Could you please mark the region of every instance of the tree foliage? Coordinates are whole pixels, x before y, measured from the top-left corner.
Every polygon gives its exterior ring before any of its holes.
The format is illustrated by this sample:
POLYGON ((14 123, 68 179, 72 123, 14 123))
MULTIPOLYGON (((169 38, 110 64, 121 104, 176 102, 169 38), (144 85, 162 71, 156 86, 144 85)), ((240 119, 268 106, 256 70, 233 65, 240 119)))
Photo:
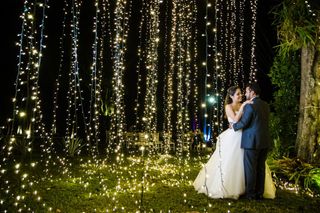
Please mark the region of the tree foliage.
POLYGON ((297 52, 291 52, 287 57, 283 57, 280 53, 275 57, 274 62, 269 75, 273 84, 277 89, 273 96, 274 96, 274 100, 272 104, 274 111, 272 115, 271 126, 271 131, 274 137, 277 141, 276 147, 277 155, 282 156, 289 156, 291 152, 295 142, 297 129, 299 108, 299 99, 300 79, 300 75, 299 56, 297 52))
POLYGON ((283 0, 273 11, 275 18, 274 23, 277 27, 278 38, 280 43, 277 47, 277 54, 270 74, 273 84, 277 86, 278 90, 275 94, 274 106, 275 110, 274 123, 278 124, 278 128, 274 127, 275 134, 280 141, 281 145, 285 144, 288 140, 293 141, 294 130, 297 126, 297 156, 309 162, 313 161, 314 153, 319 145, 317 141, 320 137, 315 129, 313 123, 318 122, 319 117, 315 116, 319 114, 319 109, 318 104, 320 101, 317 92, 319 78, 317 71, 320 61, 318 56, 320 48, 318 36, 319 37, 320 31, 319 10, 313 9, 306 0, 283 0), (317 135, 313 137, 309 136, 317 135))
POLYGON ((317 16, 316 12, 318 11, 311 12, 304 0, 284 0, 272 10, 275 17, 274 25, 277 26, 277 33, 280 43, 278 46, 278 53, 284 57, 289 55, 293 52, 299 50, 303 47, 309 45, 316 46, 318 31, 317 16))

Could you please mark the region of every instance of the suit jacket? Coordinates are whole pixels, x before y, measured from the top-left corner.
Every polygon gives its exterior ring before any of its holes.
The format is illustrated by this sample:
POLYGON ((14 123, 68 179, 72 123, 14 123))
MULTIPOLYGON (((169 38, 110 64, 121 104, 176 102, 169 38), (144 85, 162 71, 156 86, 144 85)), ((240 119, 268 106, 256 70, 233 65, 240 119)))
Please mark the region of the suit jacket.
POLYGON ((263 149, 271 147, 271 139, 269 131, 269 116, 270 110, 268 104, 264 101, 257 97, 253 99, 253 104, 247 104, 244 108, 243 114, 241 118, 237 123, 233 124, 233 129, 236 131, 243 128, 241 143, 241 148, 248 149, 263 149))

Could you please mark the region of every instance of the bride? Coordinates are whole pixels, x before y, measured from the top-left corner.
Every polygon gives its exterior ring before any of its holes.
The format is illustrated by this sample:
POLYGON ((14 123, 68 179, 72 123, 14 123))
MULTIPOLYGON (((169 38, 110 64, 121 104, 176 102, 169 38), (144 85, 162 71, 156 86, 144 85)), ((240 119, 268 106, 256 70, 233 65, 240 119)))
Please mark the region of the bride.
MULTIPOLYGON (((230 128, 220 134, 217 139, 216 149, 208 161, 199 173, 193 184, 198 193, 204 193, 213 198, 229 198, 238 199, 240 195, 244 194, 245 190, 245 181, 243 160, 244 152, 240 147, 242 131, 234 131, 230 128)), ((232 123, 236 122, 241 118, 244 106, 247 104, 251 104, 251 99, 241 104, 242 96, 240 88, 236 86, 228 88, 225 104, 225 110, 228 121, 232 123)), ((275 198, 275 188, 268 165, 266 167, 265 188, 263 197, 272 199, 275 198)))

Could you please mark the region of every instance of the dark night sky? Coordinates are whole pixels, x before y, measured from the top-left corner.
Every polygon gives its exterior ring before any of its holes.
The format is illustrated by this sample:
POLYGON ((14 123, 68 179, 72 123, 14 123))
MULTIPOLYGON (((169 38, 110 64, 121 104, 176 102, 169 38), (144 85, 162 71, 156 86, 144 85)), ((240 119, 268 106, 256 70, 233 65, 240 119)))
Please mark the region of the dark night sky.
MULTIPOLYGON (((0 14, 2 41, 0 67, 1 71, 0 84, 0 125, 3 125, 6 118, 10 116, 12 112, 12 107, 10 100, 14 94, 14 82, 16 77, 17 67, 17 60, 18 48, 14 45, 18 40, 17 34, 21 31, 21 20, 19 16, 22 10, 23 1, 12 0, 14 1, 5 1, 6 3, 1 3, 0 8, 2 12, 0 14)), ((274 27, 271 26, 272 16, 267 12, 280 0, 260 0, 258 4, 258 9, 257 38, 257 59, 259 72, 258 75, 259 79, 263 82, 262 89, 265 93, 265 99, 270 100, 272 96, 272 89, 270 81, 267 76, 269 70, 272 63, 274 52, 273 46, 276 46, 276 35, 274 27)), ((55 28, 54 24, 56 21, 53 17, 55 14, 54 10, 55 6, 51 6, 48 16, 47 34, 49 34, 49 39, 53 39, 51 35, 55 32, 55 28)), ((52 54, 53 57, 48 58, 46 61, 45 68, 50 70, 50 67, 59 67, 53 63, 58 57, 57 53, 51 52, 50 48, 49 46, 44 54, 52 54)), ((48 81, 53 75, 51 71, 47 69, 45 74, 42 81, 48 81)), ((131 70, 135 68, 135 64, 131 61, 128 61, 128 66, 134 66, 131 70)), ((48 3, 53 4, 57 2, 52 0, 48 3)), ((199 6, 199 13, 203 7, 204 3, 202 6, 199 6)), ((128 49, 133 44, 128 43, 128 49)), ((205 1, 199 1, 201 5, 201 2, 205 3, 205 1)), ((90 18, 85 21, 89 22, 90 18)), ((134 51, 132 55, 136 54, 134 51)), ((87 52, 91 53, 91 50, 87 52)), ((52 80, 52 86, 54 82, 52 80)), ((83 34, 80 35, 84 37, 83 34)))
POLYGON ((0 16, 0 21, 2 38, 0 67, 1 71, 0 84, 0 125, 2 125, 5 120, 12 111, 10 100, 14 94, 14 87, 13 85, 15 80, 17 69, 17 56, 18 50, 15 45, 15 43, 18 39, 17 35, 21 28, 21 23, 19 17, 23 5, 23 1, 6 1, 6 3, 1 3, 0 6, 1 11, 0 16))

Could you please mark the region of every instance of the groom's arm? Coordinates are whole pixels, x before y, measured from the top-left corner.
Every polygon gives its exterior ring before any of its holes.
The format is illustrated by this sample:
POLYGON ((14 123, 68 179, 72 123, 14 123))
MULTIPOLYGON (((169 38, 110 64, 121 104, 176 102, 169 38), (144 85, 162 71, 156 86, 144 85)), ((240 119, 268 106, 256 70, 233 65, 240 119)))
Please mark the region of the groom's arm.
POLYGON ((245 106, 243 114, 241 118, 238 122, 234 123, 232 127, 233 127, 234 131, 236 131, 240 129, 242 129, 248 126, 250 122, 253 115, 253 109, 252 105, 249 104, 245 106))

